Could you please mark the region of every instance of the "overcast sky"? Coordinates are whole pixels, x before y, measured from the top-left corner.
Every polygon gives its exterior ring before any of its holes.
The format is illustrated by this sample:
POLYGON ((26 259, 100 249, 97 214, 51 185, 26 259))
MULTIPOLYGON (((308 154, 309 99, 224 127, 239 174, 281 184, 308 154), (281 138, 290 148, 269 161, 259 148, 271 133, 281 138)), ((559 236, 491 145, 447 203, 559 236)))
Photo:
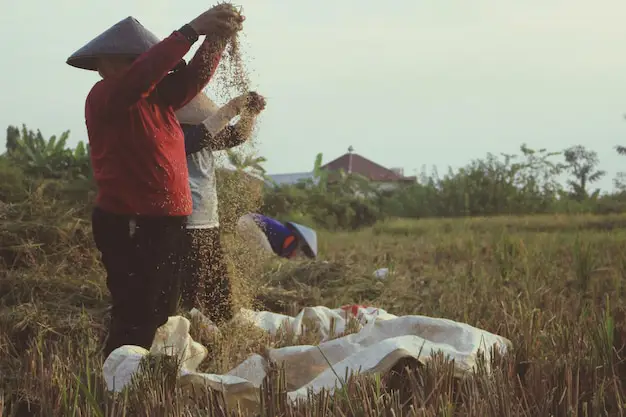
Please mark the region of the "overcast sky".
MULTIPOLYGON (((600 185, 609 190, 614 173, 626 167, 626 158, 617 156, 612 148, 619 143, 626 145, 626 55, 623 48, 626 41, 626 0, 399 0, 391 2, 364 0, 318 0, 314 1, 242 0, 246 17, 244 47, 255 88, 269 100, 260 122, 257 139, 259 152, 268 159, 266 167, 270 173, 310 171, 316 153, 323 152, 325 161, 341 156, 351 144, 357 153, 388 167, 403 167, 408 176, 425 165, 437 165, 442 173, 448 166, 458 167, 486 153, 515 152, 523 141, 532 147, 559 150, 578 143, 596 150, 609 174, 600 185)), ((42 131, 46 137, 71 129, 71 144, 87 139, 84 121, 84 100, 92 85, 99 79, 96 73, 76 69, 64 64, 68 56, 111 25, 130 15, 162 38, 212 5, 204 1, 142 0, 74 1, 16 0, 0 17, 0 46, 3 56, 0 109, 0 126, 23 124, 42 131)))

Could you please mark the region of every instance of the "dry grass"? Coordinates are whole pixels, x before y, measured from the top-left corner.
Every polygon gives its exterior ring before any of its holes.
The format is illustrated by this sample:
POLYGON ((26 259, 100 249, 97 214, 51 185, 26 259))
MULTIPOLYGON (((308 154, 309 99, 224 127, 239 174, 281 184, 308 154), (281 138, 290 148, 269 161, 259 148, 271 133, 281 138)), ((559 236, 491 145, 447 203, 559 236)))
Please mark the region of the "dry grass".
MULTIPOLYGON (((458 220, 392 221, 358 233, 320 234, 320 252, 327 262, 288 264, 277 262, 257 266, 257 275, 246 279, 247 292, 256 294, 255 304, 288 314, 310 305, 374 304, 396 314, 420 314, 460 320, 511 339, 516 349, 509 356, 496 359, 491 376, 480 370, 462 382, 453 378, 451 364, 439 358, 424 366, 407 361, 385 376, 356 376, 332 397, 323 393, 297 405, 288 405, 280 366, 276 365, 261 392, 265 416, 623 416, 626 369, 623 361, 626 254, 626 233, 619 228, 626 218, 616 217, 547 217, 458 220), (383 281, 375 279, 371 273, 379 267, 389 267, 392 273, 383 281)), ((0 416, 214 416, 236 415, 216 393, 208 392, 192 395, 172 377, 175 367, 166 361, 137 379, 132 388, 116 396, 106 393, 100 372, 103 359, 98 351, 105 330, 107 298, 102 273, 90 240, 89 225, 51 204, 31 203, 31 212, 24 216, 24 207, 6 207, 0 230, 0 254, 5 263, 0 272, 0 416)), ((195 327, 193 336, 209 346, 211 353, 202 367, 207 372, 225 372, 253 352, 263 353, 268 345, 281 346, 291 340, 287 334, 274 339, 250 329, 232 327, 221 337, 208 336, 195 327)), ((234 241, 227 238, 231 266, 243 261, 234 241)))

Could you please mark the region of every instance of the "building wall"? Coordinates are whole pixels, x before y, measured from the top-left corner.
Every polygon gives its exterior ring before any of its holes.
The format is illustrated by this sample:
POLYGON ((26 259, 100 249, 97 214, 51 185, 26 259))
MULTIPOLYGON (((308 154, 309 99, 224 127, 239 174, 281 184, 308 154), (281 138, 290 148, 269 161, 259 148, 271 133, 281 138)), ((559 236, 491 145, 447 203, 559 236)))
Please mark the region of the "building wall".
POLYGON ((387 191, 395 189, 401 186, 403 186, 411 184, 411 182, 405 181, 397 181, 393 182, 382 182, 376 183, 377 188, 381 191, 387 191))
MULTIPOLYGON (((309 179, 316 181, 314 177, 312 172, 306 172, 302 173, 296 173, 280 174, 268 175, 276 184, 280 185, 284 185, 288 184, 291 185, 296 184, 301 181, 309 179)), ((388 182, 376 182, 374 183, 377 188, 382 191, 392 190, 405 183, 405 182, 390 181, 388 182)))
POLYGON ((395 182, 380 182, 376 184, 378 190, 383 191, 387 191, 392 190, 397 188, 401 183, 395 182))
POLYGON ((279 174, 269 175, 269 178, 273 180, 276 184, 280 185, 284 185, 288 184, 292 185, 304 180, 310 179, 314 179, 312 172, 301 172, 299 173, 295 173, 279 174))

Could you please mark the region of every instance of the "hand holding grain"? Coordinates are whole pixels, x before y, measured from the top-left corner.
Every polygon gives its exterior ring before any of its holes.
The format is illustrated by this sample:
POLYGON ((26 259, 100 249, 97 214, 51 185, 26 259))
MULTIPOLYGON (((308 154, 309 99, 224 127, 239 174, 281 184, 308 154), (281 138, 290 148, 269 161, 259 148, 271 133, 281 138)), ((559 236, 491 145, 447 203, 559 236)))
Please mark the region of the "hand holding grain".
POLYGON ((266 101, 264 97, 256 92, 252 91, 246 95, 246 101, 245 105, 247 110, 252 113, 256 115, 260 114, 264 110, 266 105, 266 101))
POLYGON ((189 25, 200 35, 205 35, 213 37, 225 39, 233 37, 238 32, 242 29, 242 25, 245 18, 231 4, 219 4, 206 11, 190 22, 189 25))

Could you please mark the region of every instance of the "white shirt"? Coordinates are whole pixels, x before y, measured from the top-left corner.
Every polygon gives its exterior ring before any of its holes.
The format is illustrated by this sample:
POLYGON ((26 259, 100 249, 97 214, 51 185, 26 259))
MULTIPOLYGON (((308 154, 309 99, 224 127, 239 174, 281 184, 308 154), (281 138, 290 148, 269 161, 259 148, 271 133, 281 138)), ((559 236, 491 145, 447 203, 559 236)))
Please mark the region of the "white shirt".
POLYGON ((219 226, 217 184, 215 176, 215 160, 211 148, 206 148, 187 156, 187 161, 189 177, 189 183, 191 191, 193 207, 192 213, 188 218, 187 229, 215 228, 219 226))
MULTIPOLYGON (((187 156, 187 161, 190 187, 192 196, 193 209, 192 213, 188 218, 187 229, 215 228, 219 226, 217 184, 215 176, 215 160, 212 150, 208 147, 187 156)), ((202 122, 211 134, 215 135, 229 124, 237 114, 237 99, 233 99, 223 107, 219 108, 207 98, 211 106, 208 117, 202 122)))

